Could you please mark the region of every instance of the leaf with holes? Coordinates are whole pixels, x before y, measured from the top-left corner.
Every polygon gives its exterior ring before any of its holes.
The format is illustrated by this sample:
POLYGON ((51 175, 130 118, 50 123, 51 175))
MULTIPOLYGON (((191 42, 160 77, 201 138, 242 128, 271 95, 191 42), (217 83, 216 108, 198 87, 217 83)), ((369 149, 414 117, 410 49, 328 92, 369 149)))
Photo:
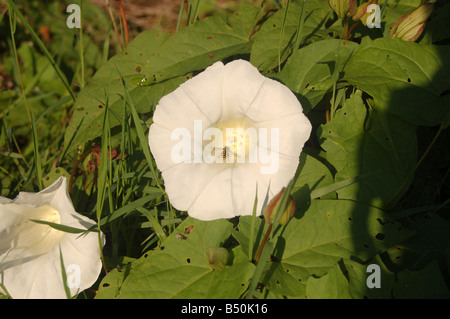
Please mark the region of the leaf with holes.
POLYGON ((107 104, 112 114, 110 118, 112 127, 119 125, 123 112, 123 101, 124 89, 118 71, 122 74, 129 88, 135 107, 139 113, 150 112, 162 96, 170 92, 185 80, 183 76, 160 84, 149 86, 141 86, 131 83, 137 77, 142 76, 142 66, 154 60, 153 55, 167 39, 169 35, 151 30, 140 33, 129 45, 126 51, 115 56, 100 68, 91 80, 80 92, 74 107, 74 112, 65 135, 65 148, 69 152, 101 135, 104 109, 107 104))
POLYGON ((323 276, 319 278, 310 277, 306 284, 306 297, 309 299, 350 299, 349 284, 346 278, 337 264, 331 268, 329 272, 323 276))
POLYGON ((360 91, 346 101, 343 107, 336 112, 336 116, 328 123, 319 127, 318 134, 322 147, 326 152, 327 160, 338 170, 334 181, 340 181, 354 177, 359 177, 359 182, 337 191, 339 198, 350 199, 380 207, 395 203, 406 190, 413 177, 417 154, 416 128, 395 116, 380 110, 376 107, 368 113, 360 91))
POLYGON ((376 257, 365 264, 363 264, 351 259, 345 259, 344 262, 348 275, 350 292, 352 298, 359 299, 367 298, 372 299, 387 299, 391 298, 393 285, 394 285, 395 278, 394 274, 386 266, 378 254, 376 257), (380 270, 379 276, 380 287, 376 287, 369 288, 367 285, 367 280, 371 274, 375 275, 377 273, 368 271, 368 264, 373 264, 378 265, 380 270))
MULTIPOLYGON (((298 211, 305 212, 310 202, 310 195, 312 191, 334 183, 333 177, 329 169, 322 163, 318 160, 302 151, 300 157, 299 168, 300 173, 294 185, 291 193, 294 199, 298 211)), ((335 198, 335 193, 333 193, 323 197, 328 198, 335 198)))
POLYGON ((219 61, 236 54, 242 54, 249 53, 251 43, 249 39, 257 19, 258 8, 248 3, 244 3, 241 8, 228 19, 222 16, 215 16, 200 20, 193 25, 181 30, 172 36, 158 48, 153 57, 153 61, 142 66, 142 73, 146 75, 147 79, 143 84, 149 84, 162 81, 194 71, 198 71, 204 69, 214 62, 219 61))
MULTIPOLYGON (((347 200, 313 200, 304 215, 297 212, 285 228, 277 231, 272 261, 268 266, 269 271, 263 276, 265 285, 272 288, 279 294, 291 297, 305 297, 305 283, 311 275, 318 276, 323 276, 341 259, 348 259, 352 257, 365 261, 410 237, 414 233, 401 227, 399 223, 391 221, 386 213, 374 207, 347 200), (281 281, 285 285, 280 285, 281 281)), ((238 229, 233 231, 233 236, 239 243, 244 253, 248 253, 249 245, 249 240, 248 236, 251 232, 252 216, 240 217, 238 229)), ((268 227, 261 218, 256 218, 254 233, 255 234, 253 252, 255 253, 268 227)))
POLYGON ((239 249, 229 251, 230 256, 227 264, 221 270, 211 266, 208 256, 208 249, 221 247, 230 235, 232 224, 224 219, 205 222, 188 217, 163 243, 161 247, 149 252, 131 265, 131 270, 123 283, 117 296, 119 298, 239 298, 248 286, 248 282, 254 271, 254 266, 239 249))
POLYGON ((344 65, 350 57, 354 50, 358 49, 358 44, 348 41, 342 41, 335 39, 330 39, 313 43, 294 52, 281 71, 276 77, 279 80, 291 89, 298 97, 305 112, 309 112, 323 97, 333 86, 332 72, 339 68, 335 71, 342 72, 344 65))
POLYGON ((449 111, 450 96, 449 92, 450 86, 450 66, 447 62, 450 57, 450 46, 446 45, 438 46, 422 45, 412 42, 407 42, 397 39, 382 38, 372 41, 366 40, 352 56, 345 67, 345 75, 344 79, 375 98, 375 105, 382 107, 387 111, 395 114, 416 125, 435 125, 440 124, 442 120, 449 111))
POLYGON ((245 5, 242 10, 246 10, 245 14, 239 11, 228 20, 221 15, 203 19, 171 36, 165 33, 152 30, 144 31, 131 41, 125 51, 115 56, 99 69, 90 82, 81 90, 74 108, 74 113, 65 136, 65 147, 69 152, 100 135, 104 108, 106 104, 112 112, 111 121, 111 127, 119 125, 123 115, 123 102, 124 88, 120 80, 119 71, 124 78, 138 113, 148 113, 152 111, 161 97, 171 92, 188 78, 191 72, 200 71, 215 62, 237 54, 250 53, 250 42, 249 37, 256 19, 257 7, 245 5))

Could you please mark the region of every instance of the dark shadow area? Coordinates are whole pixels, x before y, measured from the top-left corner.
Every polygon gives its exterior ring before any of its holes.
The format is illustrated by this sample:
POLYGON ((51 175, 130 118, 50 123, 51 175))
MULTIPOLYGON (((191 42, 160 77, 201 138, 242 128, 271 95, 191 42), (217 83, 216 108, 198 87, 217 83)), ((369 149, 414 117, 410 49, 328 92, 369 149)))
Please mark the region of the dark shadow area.
MULTIPOLYGON (((356 201, 370 205, 382 198, 383 206, 376 205, 391 217, 392 221, 386 220, 382 223, 397 222, 396 226, 399 231, 407 229, 416 233, 380 255, 365 261, 356 261, 365 267, 371 264, 379 264, 381 271, 381 288, 370 288, 366 286, 362 294, 363 298, 449 298, 450 266, 448 256, 450 246, 449 225, 450 210, 447 202, 450 196, 450 144, 449 129, 441 129, 441 124, 449 114, 450 106, 449 102, 450 47, 439 36, 439 46, 433 43, 439 56, 442 66, 426 83, 416 83, 414 76, 408 77, 408 66, 404 66, 406 89, 394 91, 387 105, 383 106, 376 102, 366 103, 367 111, 370 116, 366 133, 371 133, 370 121, 386 117, 385 130, 392 130, 395 123, 400 123, 416 131, 417 156, 412 167, 401 167, 403 182, 396 186, 397 191, 387 198, 382 194, 373 193, 372 198, 367 198, 367 185, 359 184, 356 201), (423 117, 422 123, 416 122, 423 117), (435 88, 441 88, 438 93, 435 88)), ((377 241, 390 240, 383 235, 371 234, 368 226, 374 220, 368 220, 370 206, 357 206, 352 213, 352 220, 357 222, 352 223, 352 231, 355 235, 363 230, 375 245, 377 241)), ((370 135, 365 134, 359 147, 358 175, 366 174, 364 158, 372 155, 370 148, 370 135)), ((393 61, 394 57, 388 54, 386 58, 390 64, 395 63, 401 65, 403 61, 393 61)), ((355 242, 358 252, 363 252, 365 243, 355 242)), ((400 152, 398 146, 392 141, 396 151, 400 152)), ((399 165, 410 165, 401 161, 399 165)))

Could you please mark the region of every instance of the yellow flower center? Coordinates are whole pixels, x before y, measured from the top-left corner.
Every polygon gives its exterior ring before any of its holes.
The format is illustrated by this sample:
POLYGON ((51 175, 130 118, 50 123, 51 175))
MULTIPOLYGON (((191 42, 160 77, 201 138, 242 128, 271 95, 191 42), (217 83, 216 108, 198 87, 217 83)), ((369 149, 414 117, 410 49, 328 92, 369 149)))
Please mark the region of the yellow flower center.
POLYGON ((65 234, 64 232, 55 229, 48 225, 35 222, 31 220, 37 220, 59 224, 61 224, 61 219, 58 211, 48 204, 36 208, 13 204, 8 204, 16 206, 14 210, 21 212, 22 218, 19 225, 15 229, 9 236, 12 248, 30 252, 37 255, 48 253, 50 251, 61 241, 65 234))
POLYGON ((214 135, 213 139, 219 139, 217 140, 213 140, 214 146, 212 150, 212 154, 218 161, 216 162, 231 163, 240 163, 249 162, 252 153, 255 149, 258 137, 255 129, 251 127, 251 124, 248 119, 240 118, 217 123, 210 128, 219 130, 216 132, 221 134, 214 135))

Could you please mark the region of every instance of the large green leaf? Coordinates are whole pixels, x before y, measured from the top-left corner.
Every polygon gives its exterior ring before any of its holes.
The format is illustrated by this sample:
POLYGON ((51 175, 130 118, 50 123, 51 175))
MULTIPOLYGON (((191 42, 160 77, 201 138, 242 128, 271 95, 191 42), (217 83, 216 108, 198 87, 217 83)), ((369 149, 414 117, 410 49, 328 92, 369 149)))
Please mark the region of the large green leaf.
POLYGON ((298 97, 302 105, 305 112, 307 112, 315 106, 322 99, 326 92, 332 88, 334 82, 331 74, 335 71, 342 72, 344 65, 350 57, 354 50, 359 47, 356 43, 348 41, 342 41, 335 39, 329 39, 316 42, 294 52, 281 71, 276 77, 293 91, 298 97))
MULTIPOLYGON (((269 70, 278 66, 278 58, 280 54, 281 63, 287 58, 292 50, 299 25, 302 6, 297 2, 292 1, 285 16, 285 9, 278 10, 275 14, 265 21, 261 28, 254 37, 254 43, 252 48, 250 62, 261 70, 269 70)), ((305 19, 301 35, 303 40, 307 40, 310 36, 321 29, 330 10, 327 1, 323 0, 313 1, 315 2, 308 1, 304 17, 305 19)))
POLYGON ((404 240, 413 233, 409 231, 399 228, 400 224, 390 221, 387 214, 373 207, 347 200, 313 200, 308 210, 301 219, 293 218, 281 235, 285 242, 285 247, 283 253, 283 263, 297 267, 301 267, 316 275, 322 274, 335 264, 341 258, 349 258, 354 255, 361 260, 368 260, 376 254, 383 251, 404 240))
POLYGON ((349 284, 346 278, 340 269, 338 265, 334 265, 331 269, 327 274, 319 278, 310 277, 307 282, 306 291, 306 297, 309 299, 350 299, 349 284))
POLYGON ((74 107, 75 110, 65 136, 65 146, 68 151, 72 150, 88 141, 100 136, 104 108, 106 104, 115 116, 111 116, 111 127, 118 125, 123 112, 123 103, 124 89, 120 79, 119 71, 125 80, 138 113, 147 113, 152 111, 162 96, 171 92, 189 77, 190 72, 200 71, 215 62, 237 54, 250 53, 250 34, 256 18, 257 8, 247 5, 242 8, 247 10, 245 14, 238 12, 228 20, 221 16, 215 16, 201 20, 171 36, 165 33, 152 30, 144 31, 131 41, 125 51, 116 55, 100 68, 86 87, 81 90, 74 107))
MULTIPOLYGON (((299 165, 300 173, 295 183, 291 192, 295 201, 297 209, 304 212, 309 204, 311 192, 327 185, 333 184, 333 176, 327 167, 318 160, 304 152, 300 156, 300 161, 299 165)), ((335 198, 335 194, 333 193, 323 197, 327 198, 335 198)))
POLYGON ((381 207, 389 203, 393 204, 407 188, 413 176, 417 153, 417 144, 415 132, 415 127, 395 116, 378 109, 377 105, 368 113, 363 101, 361 92, 356 92, 336 114, 332 121, 318 128, 318 136, 322 141, 321 146, 326 152, 327 160, 338 170, 334 180, 339 181, 354 177, 359 177, 361 181, 337 191, 339 198, 351 199, 381 207))
MULTIPOLYGON (((279 294, 291 297, 305 297, 305 284, 310 276, 323 276, 341 259, 349 259, 355 257, 363 261, 367 260, 397 244, 402 242, 412 234, 412 232, 402 228, 400 224, 389 220, 387 214, 373 207, 352 201, 344 200, 313 200, 305 214, 297 213, 284 229, 278 230, 275 242, 274 257, 269 265, 264 280, 265 285, 279 294)), ((232 234, 240 244, 244 253, 248 253, 250 241, 248 237, 251 232, 252 222, 252 216, 240 217, 238 231, 234 230, 232 234)), ((254 237, 253 257, 267 229, 266 225, 261 218, 257 218, 254 223, 254 237)))
POLYGON ((449 110, 450 95, 446 93, 450 87, 449 68, 448 60, 450 56, 450 46, 442 46, 422 45, 412 42, 407 42, 397 39, 382 38, 372 41, 368 40, 359 47, 352 56, 345 67, 345 80, 374 97, 375 103, 386 110, 399 116, 416 125, 439 125, 449 110))
POLYGON ((194 71, 201 70, 208 66, 213 62, 221 60, 236 54, 249 53, 250 47, 250 36, 257 17, 258 9, 254 6, 246 3, 233 15, 229 18, 222 16, 215 16, 201 20, 196 23, 192 26, 184 29, 170 37, 154 54, 148 63, 142 65, 142 72, 148 79, 143 82, 149 84, 162 81, 194 71))
POLYGON ((359 299, 367 298, 372 299, 389 299, 392 295, 392 290, 395 279, 394 274, 387 268, 378 255, 376 257, 365 264, 362 264, 354 260, 349 259, 343 260, 348 274, 350 293, 352 298, 359 299), (370 275, 377 275, 378 273, 368 271, 368 267, 370 264, 379 265, 379 280, 380 286, 370 288, 367 284, 367 280, 370 275))
MULTIPOLYGON (((188 217, 163 243, 161 247, 144 255, 141 259, 132 264, 131 269, 122 286, 117 297, 122 298, 238 298, 246 289, 250 278, 254 270, 254 266, 241 251, 236 249, 230 252, 232 261, 222 269, 215 269, 210 265, 207 255, 208 249, 220 247, 230 235, 232 224, 224 219, 205 222, 188 217)), ((117 280, 116 276, 112 278, 114 284, 117 280)), ((106 278, 103 282, 107 282, 106 278)))
MULTIPOLYGON (((148 62, 159 47, 168 39, 169 35, 151 30, 142 33, 130 42, 126 52, 117 54, 98 70, 94 76, 80 92, 74 107, 74 112, 65 135, 65 147, 69 152, 89 141, 101 135, 103 115, 106 104, 111 112, 123 117, 123 104, 124 88, 118 70, 128 82, 141 74, 142 66, 148 62)), ((160 84, 149 86, 141 86, 131 83, 127 84, 133 97, 133 102, 139 112, 149 112, 158 101, 160 97, 174 89, 186 79, 178 78, 160 84)), ((115 116, 110 116, 112 127, 118 125, 121 121, 115 116)))

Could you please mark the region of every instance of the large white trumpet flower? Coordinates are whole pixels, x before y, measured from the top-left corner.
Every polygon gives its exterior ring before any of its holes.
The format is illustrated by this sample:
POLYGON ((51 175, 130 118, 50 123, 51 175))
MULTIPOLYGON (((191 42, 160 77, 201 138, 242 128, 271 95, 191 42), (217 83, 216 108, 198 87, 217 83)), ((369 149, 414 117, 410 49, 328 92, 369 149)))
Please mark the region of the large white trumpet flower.
POLYGON ((173 206, 195 218, 203 220, 210 220, 252 214, 255 196, 258 188, 258 199, 257 215, 261 214, 264 203, 280 191, 293 177, 299 163, 299 156, 305 143, 310 136, 311 124, 303 112, 302 107, 295 95, 284 85, 260 74, 258 70, 248 62, 243 60, 236 60, 225 65, 221 62, 216 63, 183 84, 173 92, 163 97, 156 108, 149 134, 149 144, 157 165, 161 171, 167 193, 173 206))
MULTIPOLYGON (((66 287, 68 287, 72 296, 92 286, 99 276, 101 269, 100 249, 97 233, 91 232, 84 234, 63 232, 46 224, 38 223, 31 220, 55 223, 79 229, 87 229, 96 224, 92 220, 76 212, 67 191, 67 183, 63 176, 47 188, 37 193, 22 192, 13 200, 0 196, 0 282, 12 298, 22 299, 27 298, 39 299, 50 298, 66 298, 65 287, 61 265, 61 253, 64 262, 67 279, 66 287)), ((0 293, 5 293, 1 288, 0 293)))

